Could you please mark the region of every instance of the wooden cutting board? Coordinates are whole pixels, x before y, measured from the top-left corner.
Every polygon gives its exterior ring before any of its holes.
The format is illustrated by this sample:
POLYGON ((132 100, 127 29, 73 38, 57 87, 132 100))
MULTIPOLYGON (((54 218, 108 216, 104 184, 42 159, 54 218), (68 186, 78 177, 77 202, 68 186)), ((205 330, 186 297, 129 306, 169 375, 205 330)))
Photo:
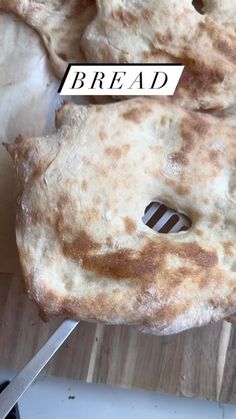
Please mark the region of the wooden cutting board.
MULTIPOLYGON (((131 388, 139 388, 177 395, 232 403, 236 403, 236 327, 224 321, 211 326, 201 328, 166 337, 151 336, 139 333, 132 328, 121 326, 106 326, 99 324, 82 322, 47 366, 44 372, 48 374, 83 380, 90 383, 100 383, 131 388)), ((33 303, 28 300, 22 290, 21 282, 18 275, 6 274, 0 274, 0 368, 8 368, 17 371, 29 360, 46 340, 60 322, 56 320, 45 325, 38 317, 37 310, 33 303)))

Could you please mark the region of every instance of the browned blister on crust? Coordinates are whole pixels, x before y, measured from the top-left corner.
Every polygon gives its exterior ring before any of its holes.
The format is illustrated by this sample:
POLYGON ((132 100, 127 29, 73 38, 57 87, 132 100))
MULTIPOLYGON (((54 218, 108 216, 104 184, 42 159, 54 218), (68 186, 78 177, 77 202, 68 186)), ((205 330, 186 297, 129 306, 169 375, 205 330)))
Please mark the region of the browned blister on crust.
POLYGON ((228 126, 218 119, 146 98, 140 98, 103 106, 79 106, 65 102, 57 114, 57 133, 45 137, 33 139, 22 139, 9 148, 17 175, 16 237, 27 291, 47 318, 64 315, 73 318, 101 321, 112 324, 132 324, 145 331, 158 334, 170 334, 192 327, 214 322, 236 311, 236 252, 235 248, 236 218, 236 129, 228 126), (142 219, 145 209, 151 201, 159 201, 189 216, 193 224, 190 231, 167 235, 158 234, 143 224, 142 219))
POLYGON ((86 27, 92 20, 95 16, 96 12, 96 4, 95 0, 52 0, 48 1, 44 0, 0 0, 0 10, 14 13, 22 19, 39 33, 48 52, 50 60, 56 75, 60 78, 62 78, 69 63, 75 63, 84 62, 85 58, 81 48, 81 39, 83 32, 86 27))
POLYGON ((134 0, 130 1, 120 0, 97 0, 97 16, 86 29, 82 41, 82 45, 87 61, 102 63, 110 62, 115 63, 185 63, 185 69, 174 98, 178 104, 194 109, 223 109, 236 104, 236 6, 232 0, 203 0, 203 14, 199 13, 194 7, 191 0, 134 0))

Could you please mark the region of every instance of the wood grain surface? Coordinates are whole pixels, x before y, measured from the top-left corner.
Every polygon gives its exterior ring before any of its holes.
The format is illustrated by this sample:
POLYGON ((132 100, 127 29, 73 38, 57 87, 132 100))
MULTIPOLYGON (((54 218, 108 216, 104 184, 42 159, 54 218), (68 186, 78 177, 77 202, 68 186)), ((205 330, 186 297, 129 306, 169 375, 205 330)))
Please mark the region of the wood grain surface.
MULTIPOLYGON (((133 328, 121 326, 106 326, 99 324, 82 322, 46 367, 44 372, 48 374, 83 380, 87 382, 100 383, 131 388, 139 388, 166 393, 210 400, 236 403, 236 327, 224 321, 211 326, 193 330, 166 337, 158 337, 139 333, 133 328)), ((0 368, 8 368, 17 371, 29 360, 50 335, 61 321, 55 319, 49 323, 42 322, 38 317, 37 307, 24 295, 19 275, 5 274, 0 274, 0 368)))

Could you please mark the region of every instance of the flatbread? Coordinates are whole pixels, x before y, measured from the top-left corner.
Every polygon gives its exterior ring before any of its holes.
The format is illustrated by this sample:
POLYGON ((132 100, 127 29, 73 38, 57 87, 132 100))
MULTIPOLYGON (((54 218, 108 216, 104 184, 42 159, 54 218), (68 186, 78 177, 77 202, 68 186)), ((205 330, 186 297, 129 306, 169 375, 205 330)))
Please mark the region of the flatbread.
POLYGON ((3 141, 12 142, 19 133, 25 136, 35 136, 47 134, 55 130, 54 118, 55 110, 60 105, 61 99, 57 94, 59 83, 50 70, 44 48, 37 34, 29 27, 13 15, 5 13, 0 13, 0 44, 1 48, 0 61, 0 174, 0 272, 9 273, 20 273, 15 236, 14 213, 14 198, 13 187, 14 183, 12 163, 9 155, 2 145, 3 141))
POLYGON ((201 0, 203 4, 203 12, 208 13, 220 16, 220 20, 223 22, 227 20, 232 19, 233 22, 234 20, 234 26, 235 24, 236 3, 231 0, 201 0))
POLYGON ((94 18, 96 11, 95 0, 53 0, 49 1, 43 0, 0 0, 0 9, 5 11, 12 12, 22 18, 28 24, 35 29, 40 35, 49 54, 50 60, 56 75, 60 78, 62 78, 66 70, 68 63, 84 62, 84 56, 81 50, 81 37, 86 26, 94 18))
POLYGON ((107 105, 81 106, 65 103, 56 114, 57 133, 32 139, 17 138, 14 144, 8 146, 15 168, 18 192, 17 197, 16 235, 26 288, 30 297, 36 301, 45 317, 64 316, 105 322, 111 324, 131 324, 148 333, 169 334, 216 321, 236 312, 236 248, 235 244, 236 218, 236 149, 235 145, 236 129, 211 116, 185 110, 170 104, 146 98, 139 98, 107 105), (142 222, 144 211, 150 202, 156 200, 185 214, 192 220, 192 228, 186 232, 166 235, 155 233, 142 222))
POLYGON ((128 2, 124 0, 97 0, 97 13, 96 17, 85 30, 82 41, 82 47, 88 62, 108 63, 183 63, 186 67, 175 96, 176 102, 189 108, 200 109, 223 109, 236 104, 236 57, 235 53, 236 37, 236 7, 233 1, 208 0, 202 1, 205 5, 204 14, 199 13, 194 7, 191 0, 133 0, 128 2))

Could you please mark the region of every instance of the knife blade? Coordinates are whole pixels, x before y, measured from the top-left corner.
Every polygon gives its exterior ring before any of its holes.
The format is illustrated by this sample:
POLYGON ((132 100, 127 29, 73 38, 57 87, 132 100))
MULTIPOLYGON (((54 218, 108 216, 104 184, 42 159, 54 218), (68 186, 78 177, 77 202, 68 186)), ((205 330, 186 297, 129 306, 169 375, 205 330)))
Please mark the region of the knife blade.
POLYGON ((15 377, 2 393, 0 395, 0 419, 4 419, 32 383, 40 372, 63 343, 77 326, 80 321, 72 320, 65 320, 56 330, 36 354, 15 377))

